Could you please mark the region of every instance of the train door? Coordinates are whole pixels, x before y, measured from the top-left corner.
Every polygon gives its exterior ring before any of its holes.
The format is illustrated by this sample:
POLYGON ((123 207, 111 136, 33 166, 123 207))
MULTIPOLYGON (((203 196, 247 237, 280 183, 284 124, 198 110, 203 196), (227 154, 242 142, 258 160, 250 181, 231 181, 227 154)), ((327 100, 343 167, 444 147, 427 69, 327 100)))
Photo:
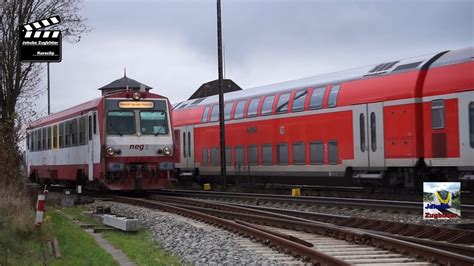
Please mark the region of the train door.
MULTIPOLYGON (((473 170, 474 146, 474 92, 470 91, 460 94, 459 99, 458 105, 459 111, 458 110, 459 118, 459 129, 460 147, 461 161, 458 165, 467 168, 465 169, 473 170)), ((474 179, 474 174, 471 174, 469 178, 474 179)))
POLYGON ((384 141, 383 103, 373 103, 367 105, 367 114, 366 112, 367 125, 366 129, 368 137, 368 141, 367 146, 368 155, 369 167, 385 167, 384 141))
POLYGON ((352 167, 365 168, 369 166, 369 154, 367 122, 367 104, 354 106, 353 113, 353 126, 354 130, 353 134, 354 138, 354 160, 352 163, 352 167))
POLYGON ((88 145, 87 152, 88 175, 88 177, 89 181, 93 181, 94 177, 93 175, 94 155, 94 116, 93 112, 89 112, 87 118, 87 130, 88 134, 87 141, 88 145))
POLYGON ((191 124, 191 126, 185 126, 181 128, 180 133, 180 150, 181 156, 180 154, 181 161, 180 159, 182 169, 194 169, 194 128, 191 124))

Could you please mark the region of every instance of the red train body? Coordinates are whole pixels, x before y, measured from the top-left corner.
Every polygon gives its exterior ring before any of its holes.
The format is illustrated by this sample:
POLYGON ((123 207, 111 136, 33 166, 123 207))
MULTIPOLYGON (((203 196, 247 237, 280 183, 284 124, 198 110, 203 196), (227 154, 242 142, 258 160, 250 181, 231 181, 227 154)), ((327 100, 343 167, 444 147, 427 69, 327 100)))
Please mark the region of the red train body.
MULTIPOLYGON (((474 48, 467 48, 416 58, 391 62, 382 64, 229 93, 225 94, 226 140, 227 171, 230 175, 258 177, 264 182, 278 182, 279 177, 291 177, 290 182, 303 182, 317 184, 324 180, 335 184, 351 180, 355 181, 417 187, 425 180, 474 180, 474 48)), ((173 113, 176 141, 179 145, 179 158, 176 167, 182 174, 187 172, 195 175, 218 176, 220 169, 219 149, 218 96, 183 101, 174 107, 173 113)))
POLYGON ((147 92, 141 92, 137 91, 115 92, 38 120, 32 123, 27 130, 27 168, 30 178, 34 181, 42 183, 64 183, 97 186, 110 190, 131 190, 160 189, 168 186, 170 179, 173 175, 175 162, 172 126, 171 109, 168 99, 160 95, 147 92))

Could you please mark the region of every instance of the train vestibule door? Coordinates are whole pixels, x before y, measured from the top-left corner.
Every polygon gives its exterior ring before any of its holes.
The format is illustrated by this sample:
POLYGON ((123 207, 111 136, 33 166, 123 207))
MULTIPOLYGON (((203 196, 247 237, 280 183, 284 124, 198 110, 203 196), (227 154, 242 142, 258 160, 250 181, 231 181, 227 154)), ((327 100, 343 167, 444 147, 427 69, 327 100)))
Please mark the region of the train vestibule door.
POLYGON ((373 103, 367 105, 367 127, 368 143, 367 147, 368 155, 369 167, 385 167, 384 139, 384 131, 383 108, 383 103, 381 102, 379 103, 373 103))
POLYGON ((93 181, 94 177, 93 175, 94 155, 94 134, 93 129, 94 131, 94 124, 93 126, 94 121, 93 116, 93 112, 89 112, 87 118, 87 130, 88 134, 87 141, 88 145, 87 152, 88 175, 88 177, 89 181, 93 181))
POLYGON ((180 155, 181 161, 180 159, 182 169, 194 169, 194 128, 191 124, 191 126, 185 126, 180 128, 180 155))

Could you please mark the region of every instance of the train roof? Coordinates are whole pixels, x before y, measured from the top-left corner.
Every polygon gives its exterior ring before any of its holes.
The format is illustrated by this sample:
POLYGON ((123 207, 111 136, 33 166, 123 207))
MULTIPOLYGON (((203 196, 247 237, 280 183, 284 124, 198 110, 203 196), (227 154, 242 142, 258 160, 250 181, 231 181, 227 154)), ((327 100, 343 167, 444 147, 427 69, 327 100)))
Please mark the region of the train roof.
MULTIPOLYGON (((246 89, 240 91, 225 93, 225 102, 229 101, 272 93, 278 93, 301 88, 316 87, 339 83, 351 80, 362 79, 394 73, 398 73, 412 70, 421 69, 425 63, 440 53, 436 53, 412 58, 389 62, 336 72, 299 79, 246 89)), ((474 47, 464 49, 454 50, 446 53, 437 60, 433 66, 439 66, 459 62, 472 60, 474 53, 474 47)), ((179 109, 189 107, 194 107, 212 104, 218 102, 218 95, 208 97, 184 101, 174 105, 174 109, 179 109)))

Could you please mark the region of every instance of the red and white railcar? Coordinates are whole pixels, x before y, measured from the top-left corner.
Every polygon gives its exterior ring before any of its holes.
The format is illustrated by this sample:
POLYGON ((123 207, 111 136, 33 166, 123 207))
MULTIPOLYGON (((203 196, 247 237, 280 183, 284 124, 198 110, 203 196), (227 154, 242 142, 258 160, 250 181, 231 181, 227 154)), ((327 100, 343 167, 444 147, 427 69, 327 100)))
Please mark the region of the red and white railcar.
MULTIPOLYGON (((228 93, 225 96, 226 149, 227 167, 229 175, 259 177, 265 182, 278 182, 279 177, 291 177, 290 182, 303 182, 317 184, 324 180, 334 183, 348 179, 412 187, 419 186, 422 180, 473 180, 474 173, 474 48, 466 48, 415 58, 384 63, 374 66, 365 67, 228 93)), ((219 149, 218 96, 212 96, 183 102, 175 106, 173 112, 175 135, 179 137, 179 160, 175 167, 181 172, 218 176, 220 169, 219 149)))
POLYGON ((147 91, 128 90, 109 93, 101 97, 35 121, 27 128, 27 167, 29 176, 35 181, 53 183, 66 183, 96 185, 109 190, 126 190, 159 189, 166 187, 174 171, 174 148, 171 118, 171 106, 167 98, 147 91))

